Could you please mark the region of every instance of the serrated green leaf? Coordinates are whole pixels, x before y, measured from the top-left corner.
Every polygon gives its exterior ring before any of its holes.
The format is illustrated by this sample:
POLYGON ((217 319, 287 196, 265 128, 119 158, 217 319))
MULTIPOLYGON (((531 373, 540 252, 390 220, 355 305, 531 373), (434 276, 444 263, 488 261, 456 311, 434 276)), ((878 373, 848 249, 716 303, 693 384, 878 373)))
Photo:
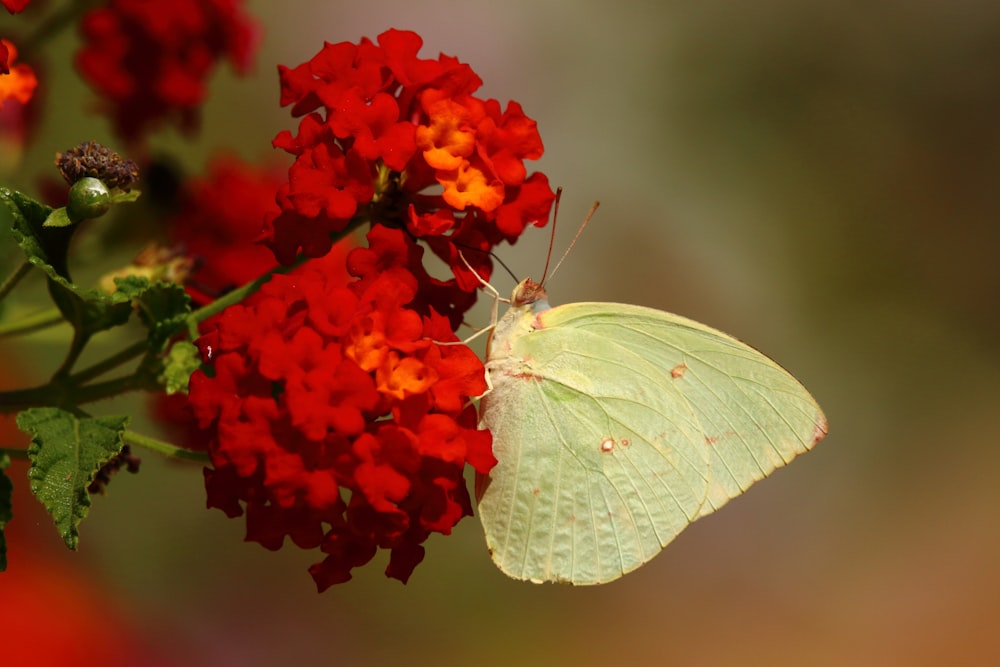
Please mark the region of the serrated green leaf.
POLYGON ((42 269, 51 277, 60 277, 68 281, 67 258, 69 243, 76 226, 45 228, 44 223, 52 213, 53 209, 19 192, 0 187, 0 199, 11 211, 13 222, 11 231, 14 238, 31 263, 42 269))
POLYGON ((12 500, 13 484, 9 477, 5 474, 4 470, 9 466, 10 460, 8 454, 0 454, 0 572, 6 571, 7 561, 6 555, 7 549, 4 530, 7 524, 13 518, 12 509, 12 500))
POLYGON ((122 450, 122 437, 129 420, 128 416, 80 418, 57 408, 47 407, 30 409, 20 413, 17 418, 18 427, 33 438, 28 453, 32 464, 28 475, 32 493, 41 501, 53 518, 61 537, 69 548, 75 550, 79 539, 78 527, 89 511, 91 502, 87 488, 101 467, 122 450))
POLYGON ((158 351, 163 349, 169 339, 187 328, 187 319, 191 312, 190 298, 182 286, 176 283, 161 281, 151 283, 148 279, 138 276, 129 276, 124 278, 115 278, 118 291, 129 296, 138 311, 140 319, 149 331, 150 348, 158 351))
POLYGON ((187 393, 188 386, 191 374, 201 366, 201 358, 197 346, 187 341, 179 341, 172 346, 163 363, 163 369, 158 377, 158 381, 165 389, 166 393, 170 395, 180 392, 187 393))

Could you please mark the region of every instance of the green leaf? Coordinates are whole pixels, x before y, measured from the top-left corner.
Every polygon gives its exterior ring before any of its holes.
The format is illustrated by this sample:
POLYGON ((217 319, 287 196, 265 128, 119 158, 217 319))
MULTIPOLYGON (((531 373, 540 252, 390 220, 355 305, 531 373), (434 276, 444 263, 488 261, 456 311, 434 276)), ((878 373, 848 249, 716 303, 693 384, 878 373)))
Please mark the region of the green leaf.
POLYGON ((88 514, 91 502, 87 488, 103 465, 122 450, 122 437, 129 420, 128 416, 80 418, 57 408, 31 408, 20 413, 17 418, 18 427, 33 438, 28 453, 32 464, 28 474, 31 491, 43 504, 51 515, 62 538, 69 548, 75 550, 78 542, 78 525, 88 514))
POLYGON ((158 377, 158 381, 165 389, 166 393, 170 395, 180 392, 187 393, 188 386, 191 374, 200 367, 201 363, 200 353, 196 345, 187 341, 179 341, 172 346, 168 354, 164 360, 163 369, 158 377))
POLYGON ((54 210, 18 192, 0 188, 0 198, 12 212, 13 219, 12 234, 30 262, 42 270, 49 277, 49 291, 57 307, 74 328, 80 341, 86 341, 92 334, 126 323, 131 313, 131 302, 126 294, 107 294, 95 288, 83 290, 70 281, 67 265, 67 253, 70 239, 77 226, 44 228, 44 224, 54 210))
POLYGON ((31 263, 41 268, 52 277, 62 277, 68 281, 67 258, 70 239, 77 226, 73 225, 66 227, 44 227, 45 222, 53 212, 53 209, 19 192, 0 187, 0 199, 12 213, 13 223, 11 231, 13 236, 31 263))
POLYGON ((118 288, 118 292, 129 297, 139 314, 140 319, 149 331, 150 348, 155 351, 162 350, 171 337, 187 329, 187 319, 191 312, 190 298, 182 286, 176 283, 161 281, 151 283, 148 279, 138 276, 129 276, 124 278, 115 278, 115 283, 118 288))
POLYGON ((47 228, 58 227, 67 227, 73 224, 73 222, 68 215, 66 207, 61 207, 53 210, 46 219, 43 224, 43 227, 47 228))
POLYGON ((6 571, 7 561, 6 555, 7 551, 4 529, 13 516, 12 511, 12 497, 13 485, 10 479, 4 471, 10 465, 10 457, 6 454, 0 454, 0 572, 6 571))
POLYGON ((137 201, 141 194, 141 191, 137 189, 132 189, 128 191, 123 191, 116 188, 111 190, 111 201, 116 204, 137 201))
POLYGON ((86 339, 98 332, 125 324, 131 315, 133 307, 127 295, 116 293, 108 294, 96 288, 83 290, 60 277, 52 278, 50 275, 49 286, 50 295, 60 311, 82 338, 86 339))

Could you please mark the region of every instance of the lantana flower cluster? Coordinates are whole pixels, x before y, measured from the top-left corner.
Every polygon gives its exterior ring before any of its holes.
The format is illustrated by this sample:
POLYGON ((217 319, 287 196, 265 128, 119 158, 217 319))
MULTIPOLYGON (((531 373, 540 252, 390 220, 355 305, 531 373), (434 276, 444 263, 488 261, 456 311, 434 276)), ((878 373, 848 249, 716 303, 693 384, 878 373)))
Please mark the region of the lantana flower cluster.
POLYGON ((328 44, 310 61, 293 68, 279 67, 283 103, 301 118, 297 132, 280 132, 273 144, 296 157, 278 191, 277 209, 266 216, 261 239, 284 265, 315 257, 286 275, 275 275, 257 294, 217 316, 199 342, 204 364, 190 380, 190 406, 208 436, 212 468, 205 473, 210 504, 233 516, 246 515, 247 539, 277 550, 288 536, 301 549, 319 548, 327 556, 310 570, 320 590, 351 578, 351 570, 370 561, 380 548, 391 551, 386 575, 405 581, 424 555, 423 541, 433 532, 446 534, 473 509, 463 475, 466 463, 483 475, 494 465, 489 432, 479 430, 473 399, 486 389, 484 364, 454 334, 491 268, 487 252, 502 241, 514 242, 527 225, 545 224, 554 196, 543 173, 528 174, 523 161, 540 157, 543 148, 534 122, 513 102, 505 106, 473 95, 482 83, 469 66, 449 57, 418 59, 421 40, 415 33, 390 30, 373 42, 328 44), (366 225, 368 246, 351 249, 345 262, 337 240, 366 225), (423 263, 429 249, 451 270, 447 278, 433 277, 423 263))
POLYGON ((455 522, 473 511, 462 473, 466 462, 484 474, 494 465, 489 432, 477 430, 476 410, 466 402, 486 389, 482 363, 467 346, 440 344, 456 340, 446 318, 432 312, 422 316, 409 307, 419 285, 407 266, 413 260, 403 232, 379 226, 368 232, 370 247, 353 249, 347 261, 357 281, 328 280, 341 266, 339 253, 306 264, 289 276, 277 275, 250 299, 221 313, 214 331, 198 340, 210 372, 196 372, 190 385, 191 403, 202 427, 214 427, 216 438, 209 449, 214 468, 205 472, 209 503, 235 517, 247 512, 247 539, 276 550, 287 536, 301 548, 319 548, 329 556, 310 569, 320 589, 350 579, 350 570, 369 561, 379 547, 392 549, 387 574, 405 581, 424 555, 421 544, 431 532, 449 533, 455 522))
POLYGON ((413 32, 389 30, 373 42, 328 44, 310 60, 294 68, 279 67, 282 105, 291 105, 293 116, 302 116, 296 135, 283 130, 272 143, 296 156, 286 185, 279 190, 280 213, 268 219, 263 239, 283 264, 292 263, 299 252, 315 258, 328 252, 332 241, 359 219, 406 229, 410 244, 420 239, 450 267, 454 277, 445 282, 422 279, 417 298, 449 317, 454 328, 474 301, 479 281, 458 257, 460 249, 482 278, 490 277, 489 250, 504 240, 514 242, 528 224, 544 225, 554 196, 544 173, 527 174, 524 161, 538 159, 544 150, 535 124, 515 101, 502 110, 499 102, 473 96, 482 82, 471 68, 454 58, 422 59, 416 57, 423 41, 413 32))

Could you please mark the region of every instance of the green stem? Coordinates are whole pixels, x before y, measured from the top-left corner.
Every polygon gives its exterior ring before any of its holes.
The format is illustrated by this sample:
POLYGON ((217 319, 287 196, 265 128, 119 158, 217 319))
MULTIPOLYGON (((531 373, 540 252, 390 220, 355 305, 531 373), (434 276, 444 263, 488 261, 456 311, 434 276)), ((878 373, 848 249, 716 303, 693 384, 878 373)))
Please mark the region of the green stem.
POLYGON ((207 453, 195 451, 176 446, 170 443, 143 435, 127 429, 122 436, 123 441, 127 444, 145 448, 174 458, 197 461, 203 463, 210 463, 210 459, 207 453))
POLYGON ((293 265, 276 267, 263 274, 259 277, 227 293, 195 311, 189 317, 189 321, 198 324, 221 312, 230 306, 238 303, 258 290, 271 279, 273 275, 287 273, 306 261, 305 257, 299 256, 293 265))
POLYGON ((26 460, 30 460, 26 449, 0 447, 0 456, 5 455, 9 456, 11 459, 26 460))
POLYGON ((69 380, 75 385, 82 385, 103 374, 143 354, 148 348, 147 340, 141 340, 123 349, 111 356, 95 364, 72 375, 69 380))
POLYGON ((0 323, 0 338, 31 333, 52 326, 62 323, 65 319, 58 309, 52 308, 28 316, 15 321, 0 323))
POLYGON ((149 380, 146 374, 138 372, 117 378, 80 387, 75 390, 71 395, 73 399, 73 404, 78 405, 111 398, 122 394, 145 389, 154 389, 155 387, 149 385, 149 380))
POLYGON ((77 386, 70 377, 55 378, 47 384, 35 387, 5 391, 0 391, 0 414, 13 413, 34 407, 55 406, 72 409, 66 406, 76 406, 110 398, 133 391, 156 388, 149 384, 148 376, 144 373, 139 372, 106 381, 85 386, 77 386))
POLYGON ((33 56, 33 52, 42 46, 44 42, 64 29, 76 23, 77 19, 90 9, 98 4, 98 0, 74 0, 58 11, 48 16, 38 27, 33 34, 19 45, 20 60, 28 60, 33 56))
POLYGON ((10 390, 0 392, 0 414, 13 414, 32 407, 50 406, 63 403, 60 398, 63 394, 62 389, 51 383, 41 386, 10 390))
POLYGON ((63 362, 52 377, 61 379, 68 377, 72 368, 82 353, 91 336, 84 335, 80 329, 75 329, 71 343, 63 362))
MULTIPOLYGON (((203 307, 193 312, 189 318, 190 323, 198 324, 221 312, 226 308, 241 301, 257 291, 270 280, 273 275, 287 273, 297 268, 310 259, 300 253, 292 265, 275 267, 254 280, 222 296, 203 307)), ((334 245, 351 234, 363 224, 373 219, 373 215, 368 211, 355 215, 347 226, 339 233, 331 236, 334 245)))
POLYGON ((28 260, 24 260, 17 268, 0 286, 0 302, 8 295, 21 279, 26 276, 33 266, 28 260))

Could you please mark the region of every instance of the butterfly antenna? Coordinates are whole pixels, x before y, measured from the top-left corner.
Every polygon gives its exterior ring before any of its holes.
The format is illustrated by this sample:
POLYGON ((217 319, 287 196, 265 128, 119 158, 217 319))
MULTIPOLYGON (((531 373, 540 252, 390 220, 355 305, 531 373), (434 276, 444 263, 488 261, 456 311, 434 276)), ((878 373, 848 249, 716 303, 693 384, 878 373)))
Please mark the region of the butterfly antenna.
MULTIPOLYGON (((489 255, 494 260, 511 276, 515 283, 520 281, 515 274, 496 253, 491 250, 488 251, 459 242, 453 242, 456 247, 471 251, 489 255)), ((463 263, 464 261, 468 267, 468 262, 462 257, 463 263)))
POLYGON ((504 270, 511 276, 515 283, 519 282, 518 278, 514 272, 492 251, 488 252, 494 260, 501 265, 504 270))
POLYGON ((554 210, 549 243, 545 266, 543 272, 539 285, 544 285, 546 281, 553 250, 560 203, 562 191, 561 186, 556 189, 554 204, 554 210))
MULTIPOLYGON (((556 273, 575 245, 587 225, 595 214, 600 204, 600 201, 595 201, 589 210, 584 220, 581 224, 572 240, 564 252, 562 256, 552 271, 550 278, 556 273)), ((557 193, 556 206, 558 212, 558 195, 557 193)), ((548 267, 548 260, 546 266, 546 272, 548 267)), ((550 246, 550 256, 551 254, 551 244, 550 246)))

